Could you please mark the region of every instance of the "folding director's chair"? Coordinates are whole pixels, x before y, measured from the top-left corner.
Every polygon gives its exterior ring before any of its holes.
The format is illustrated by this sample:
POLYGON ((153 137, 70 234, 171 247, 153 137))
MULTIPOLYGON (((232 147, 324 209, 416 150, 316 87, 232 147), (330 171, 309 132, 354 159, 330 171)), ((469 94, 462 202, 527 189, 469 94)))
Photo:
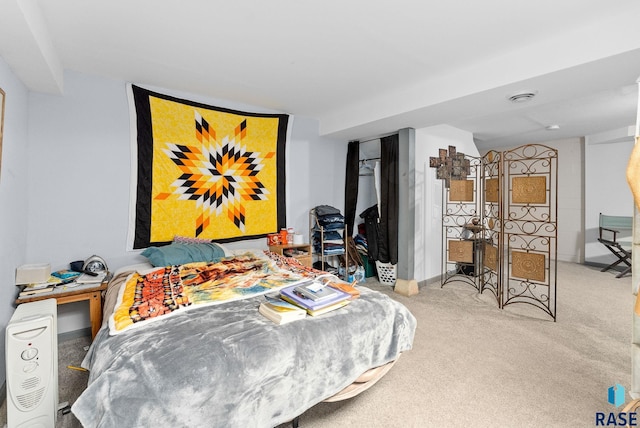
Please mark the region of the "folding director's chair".
POLYGON ((624 268, 615 278, 619 278, 631 272, 631 243, 633 218, 625 216, 611 216, 600 213, 599 224, 599 236, 598 241, 604 245, 616 258, 617 260, 604 268, 600 271, 604 272, 617 266, 622 263, 624 268))

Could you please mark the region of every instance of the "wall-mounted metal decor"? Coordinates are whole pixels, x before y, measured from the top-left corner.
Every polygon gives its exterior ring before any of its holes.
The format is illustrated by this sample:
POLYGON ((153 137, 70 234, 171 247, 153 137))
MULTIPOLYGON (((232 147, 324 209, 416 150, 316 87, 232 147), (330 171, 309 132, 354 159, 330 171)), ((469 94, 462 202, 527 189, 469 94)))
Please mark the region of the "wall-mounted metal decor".
POLYGON ((469 175, 471 167, 469 161, 463 153, 457 153, 456 146, 449 146, 448 149, 439 149, 439 157, 430 157, 430 167, 436 168, 437 178, 445 181, 445 187, 449 188, 450 184, 450 180, 460 180, 465 178, 469 175))
MULTIPOLYGON (((495 297, 500 309, 515 303, 529 304, 542 310, 556 320, 557 256, 557 150, 541 145, 527 145, 503 152, 491 151, 481 158, 475 158, 453 151, 459 160, 462 155, 469 166, 466 176, 449 176, 450 186, 443 188, 443 265, 441 279, 442 286, 452 281, 462 281, 471 284, 481 293, 487 291, 495 297)), ((446 160, 438 166, 447 165, 446 160)))

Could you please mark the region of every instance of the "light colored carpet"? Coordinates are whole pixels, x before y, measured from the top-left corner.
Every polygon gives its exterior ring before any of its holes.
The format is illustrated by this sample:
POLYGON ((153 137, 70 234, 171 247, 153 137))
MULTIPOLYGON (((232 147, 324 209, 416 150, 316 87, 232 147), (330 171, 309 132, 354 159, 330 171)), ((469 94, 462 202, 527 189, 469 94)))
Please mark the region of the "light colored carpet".
MULTIPOLYGON (((490 294, 480 295, 470 286, 462 283, 453 283, 442 288, 436 283, 422 288, 419 295, 407 298, 394 293, 390 288, 369 280, 366 286, 383 291, 406 305, 417 318, 418 324, 413 349, 405 353, 387 375, 372 388, 358 396, 342 402, 318 404, 300 416, 300 428, 348 426, 386 427, 548 427, 595 426, 595 412, 608 412, 617 410, 607 402, 607 389, 616 382, 630 389, 631 368, 630 351, 633 300, 630 275, 617 280, 613 272, 600 273, 596 268, 570 263, 559 263, 557 318, 555 323, 541 311, 519 304, 501 311, 490 294)), ((83 343, 71 341, 60 344, 60 400, 73 400, 81 390, 77 383, 85 374, 66 369, 67 364, 80 364, 83 343)), ((57 427, 78 426, 73 415, 60 415, 57 427)), ((7 417, 4 404, 0 418, 7 417)))
POLYGON ((412 351, 406 353, 389 373, 374 387, 351 400, 337 403, 323 403, 302 414, 301 425, 305 428, 343 426, 347 425, 377 427, 401 426, 408 427, 547 427, 594 426, 596 411, 610 412, 616 409, 607 403, 607 388, 617 382, 629 389, 631 375, 630 350, 632 310, 631 277, 615 279, 614 274, 578 264, 559 263, 557 322, 550 321, 541 311, 520 304, 501 311, 489 294, 480 295, 469 285, 458 283, 441 287, 435 284, 422 289, 420 295, 409 298, 395 296, 417 316, 418 327, 412 351))

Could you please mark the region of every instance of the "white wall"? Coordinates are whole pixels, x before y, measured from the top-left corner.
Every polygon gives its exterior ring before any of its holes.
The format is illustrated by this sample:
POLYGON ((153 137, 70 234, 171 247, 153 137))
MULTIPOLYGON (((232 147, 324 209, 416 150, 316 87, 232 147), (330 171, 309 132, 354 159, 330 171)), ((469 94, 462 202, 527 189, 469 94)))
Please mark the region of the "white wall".
MULTIPOLYGON (((446 148, 450 145, 457 147, 457 151, 473 156, 479 156, 471 134, 449 126, 443 125, 416 130, 416 152, 415 163, 416 177, 415 278, 421 280, 436 278, 441 274, 442 222, 442 181, 436 179, 434 169, 429 167, 429 157, 438 155, 438 148, 446 148)), ((582 211, 584 202, 583 193, 583 144, 580 138, 541 143, 558 150, 558 260, 580 262, 583 257, 583 221, 582 211)))
POLYGON ((472 156, 479 156, 472 134, 447 125, 441 125, 432 127, 417 129, 415 133, 415 237, 414 278, 419 281, 439 277, 441 273, 442 241, 442 182, 436 178, 435 170, 429 167, 429 158, 438 156, 439 148, 447 149, 449 145, 455 146, 457 151, 472 156))
POLYGON ((27 235, 28 189, 27 184, 30 166, 27 151, 28 129, 28 116, 27 112, 28 94, 26 88, 15 76, 1 57, 0 60, 0 87, 6 94, 5 103, 4 130, 0 169, 0 243, 0 315, 0 329, 1 333, 0 350, 0 386, 6 381, 5 354, 5 337, 6 327, 14 309, 14 302, 17 292, 14 286, 15 268, 25 262, 27 235))
POLYGON ((294 121, 294 131, 289 145, 287 165, 287 223, 305 236, 305 242, 309 243, 309 210, 316 206, 325 204, 333 206, 344 212, 344 194, 347 146, 347 142, 332 140, 319 136, 319 122, 315 119, 296 117, 294 121))
MULTIPOLYGON (((360 174, 359 178, 358 195, 356 207, 356 215, 353 229, 357 232, 357 226, 365 221, 359 215, 368 208, 378 203, 378 197, 377 197, 374 173, 373 169, 362 168, 358 170, 360 174)), ((374 139, 364 141, 359 144, 359 159, 376 159, 366 162, 369 167, 373 168, 380 159, 381 141, 378 137, 374 139)))
MULTIPOLYGON (((105 258, 111 270, 144 260, 137 252, 126 252, 129 204, 130 168, 130 141, 129 114, 125 83, 67 71, 65 75, 65 93, 62 97, 33 92, 29 97, 29 142, 28 155, 31 167, 28 183, 29 204, 26 258, 28 262, 51 262, 53 270, 68 267, 69 261, 85 259, 95 253, 105 258)), ((300 117, 294 117, 292 136, 287 148, 287 207, 288 225, 306 232, 308 225, 308 209, 319 204, 328 204, 343 208, 346 143, 319 137, 317 120, 300 117)), ((59 306, 59 332, 73 331, 89 325, 87 302, 59 306)), ((164 93, 228 108, 258 112, 266 111, 259 108, 172 91, 153 88, 164 93)), ((231 245, 236 248, 266 248, 266 239, 260 239, 231 245)))
POLYGON ((584 181, 585 177, 584 160, 584 139, 573 139, 564 141, 544 143, 558 149, 558 183, 558 199, 558 212, 559 216, 558 223, 558 260, 584 263, 584 206, 585 196, 584 181))
POLYGON ((626 170, 630 154, 634 145, 634 129, 624 129, 601 134, 586 136, 585 141, 585 262, 606 265, 617 260, 604 246, 597 241, 599 224, 599 213, 623 216, 633 216, 634 207, 633 198, 626 180, 626 170))
MULTIPOLYGON (((557 195, 558 201, 557 260, 579 263, 584 262, 584 219, 583 215, 584 203, 584 143, 582 138, 569 138, 571 139, 552 140, 538 143, 558 150, 558 188, 557 195)), ((505 151, 516 148, 517 147, 501 147, 495 150, 505 151)))
MULTIPOLYGON (((584 204, 584 144, 582 138, 569 138, 571 139, 554 140, 538 143, 558 150, 558 188, 557 193, 558 205, 557 256, 557 260, 579 263, 583 262, 584 258, 583 210, 584 204)), ((517 148, 513 147, 502 147, 497 150, 505 151, 517 148)))
POLYGON ((568 139, 549 141, 540 143, 558 150, 558 227, 557 260, 579 263, 584 262, 584 222, 583 218, 584 200, 584 144, 581 138, 568 139))

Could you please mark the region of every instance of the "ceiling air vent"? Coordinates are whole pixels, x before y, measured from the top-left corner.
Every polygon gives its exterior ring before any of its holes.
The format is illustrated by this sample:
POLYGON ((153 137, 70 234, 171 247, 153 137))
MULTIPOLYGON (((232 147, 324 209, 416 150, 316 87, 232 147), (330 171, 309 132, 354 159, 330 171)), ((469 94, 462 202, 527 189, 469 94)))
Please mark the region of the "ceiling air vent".
POLYGON ((536 96, 537 92, 538 91, 521 91, 516 93, 515 93, 507 97, 508 100, 514 103, 519 103, 526 102, 530 100, 536 96))

